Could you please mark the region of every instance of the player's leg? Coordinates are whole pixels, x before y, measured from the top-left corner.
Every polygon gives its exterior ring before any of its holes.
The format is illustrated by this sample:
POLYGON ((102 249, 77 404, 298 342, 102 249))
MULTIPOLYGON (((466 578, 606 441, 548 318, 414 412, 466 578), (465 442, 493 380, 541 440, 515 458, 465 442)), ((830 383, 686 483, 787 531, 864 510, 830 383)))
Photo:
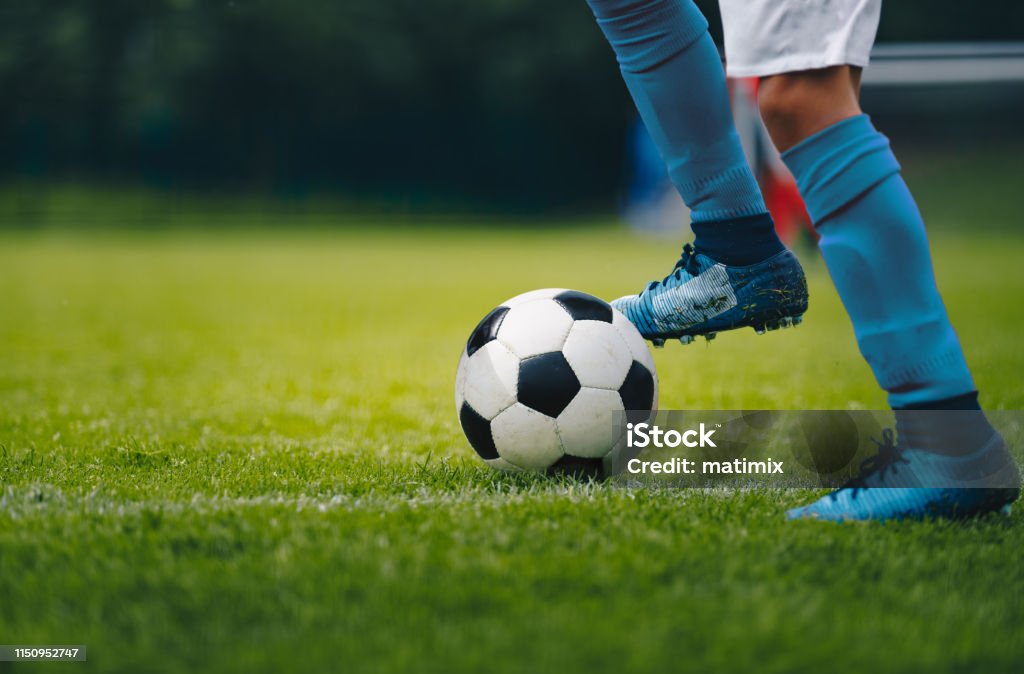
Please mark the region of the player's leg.
POLYGON ((808 507, 793 512, 791 516, 836 519, 882 518, 936 514, 953 516, 977 514, 998 508, 1016 497, 1017 474, 1001 440, 980 410, 972 377, 936 286, 923 222, 887 140, 861 112, 858 101, 859 71, 846 65, 769 76, 762 81, 759 100, 768 130, 794 175, 819 234, 822 255, 853 325, 859 347, 896 412, 899 444, 889 443, 862 479, 808 507), (919 410, 944 410, 929 415, 919 410))
POLYGON ((862 114, 859 102, 859 84, 861 68, 847 65, 838 65, 819 69, 774 75, 761 78, 758 89, 758 103, 762 117, 774 144, 780 152, 784 152, 801 141, 841 121, 862 114))
POLYGON ((649 284, 639 295, 622 298, 614 303, 646 336, 657 344, 672 336, 688 341, 694 336, 742 326, 759 328, 780 326, 803 314, 807 301, 805 280, 798 262, 780 243, 757 184, 745 158, 734 126, 720 57, 707 31, 707 21, 691 0, 587 0, 616 55, 624 79, 643 120, 667 164, 670 177, 690 209, 696 239, 671 274, 662 281, 649 284), (701 282, 688 283, 698 276, 701 282))
POLYGON ((793 173, 820 237, 820 250, 850 317, 861 350, 894 408, 925 404, 971 393, 974 385, 961 348, 937 289, 924 224, 887 140, 860 111, 849 66, 839 66, 817 71, 770 76, 763 81, 760 101, 769 131, 793 173))

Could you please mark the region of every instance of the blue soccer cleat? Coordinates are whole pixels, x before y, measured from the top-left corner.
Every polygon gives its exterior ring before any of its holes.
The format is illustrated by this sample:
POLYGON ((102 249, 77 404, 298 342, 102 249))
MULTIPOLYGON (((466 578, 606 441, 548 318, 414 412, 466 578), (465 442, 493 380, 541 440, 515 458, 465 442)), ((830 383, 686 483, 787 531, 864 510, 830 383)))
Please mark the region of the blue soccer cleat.
POLYGON ((937 517, 956 519, 972 517, 1000 511, 1008 514, 1010 505, 1019 495, 1019 475, 1017 467, 998 432, 979 449, 965 456, 951 456, 901 446, 893 441, 893 432, 887 429, 884 433, 878 456, 866 460, 861 467, 861 474, 836 491, 809 505, 787 511, 787 519, 811 519, 832 521, 914 519, 937 517))
POLYGON ((808 294, 805 275, 797 257, 786 249, 759 263, 746 266, 727 266, 695 250, 691 244, 686 244, 680 259, 671 273, 661 281, 651 282, 640 294, 623 297, 612 302, 638 329, 642 335, 656 346, 663 346, 667 339, 677 339, 684 344, 691 343, 699 334, 711 340, 721 331, 750 326, 758 333, 799 324, 807 308, 808 294))

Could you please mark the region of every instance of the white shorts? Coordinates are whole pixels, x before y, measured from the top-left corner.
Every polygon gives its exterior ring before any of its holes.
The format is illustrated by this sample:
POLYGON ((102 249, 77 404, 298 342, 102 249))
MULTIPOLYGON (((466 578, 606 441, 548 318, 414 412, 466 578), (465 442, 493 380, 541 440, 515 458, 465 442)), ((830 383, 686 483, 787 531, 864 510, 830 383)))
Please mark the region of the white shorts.
POLYGON ((882 0, 719 0, 724 32, 727 74, 732 77, 755 77, 841 65, 867 66, 878 26, 882 0))

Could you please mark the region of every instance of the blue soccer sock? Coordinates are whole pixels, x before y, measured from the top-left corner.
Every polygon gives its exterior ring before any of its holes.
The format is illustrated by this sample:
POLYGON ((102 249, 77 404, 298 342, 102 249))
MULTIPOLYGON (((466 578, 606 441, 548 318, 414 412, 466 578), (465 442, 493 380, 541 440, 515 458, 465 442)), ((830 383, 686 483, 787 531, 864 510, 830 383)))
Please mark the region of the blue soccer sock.
POLYGON ((852 323, 860 350, 888 395, 892 407, 928 408, 930 403, 972 393, 974 385, 959 342, 937 289, 924 224, 885 136, 876 131, 866 115, 859 115, 834 124, 783 153, 783 159, 794 175, 812 219, 821 236, 820 250, 852 323))
POLYGON ((587 0, 598 23, 615 52, 622 75, 643 120, 668 167, 669 176, 690 209, 693 223, 709 223, 696 235, 698 249, 724 249, 743 236, 745 245, 739 264, 758 262, 782 249, 772 226, 764 227, 761 221, 752 221, 738 230, 722 231, 709 225, 767 213, 760 190, 744 155, 733 122, 721 60, 707 29, 707 21, 691 0, 587 0))

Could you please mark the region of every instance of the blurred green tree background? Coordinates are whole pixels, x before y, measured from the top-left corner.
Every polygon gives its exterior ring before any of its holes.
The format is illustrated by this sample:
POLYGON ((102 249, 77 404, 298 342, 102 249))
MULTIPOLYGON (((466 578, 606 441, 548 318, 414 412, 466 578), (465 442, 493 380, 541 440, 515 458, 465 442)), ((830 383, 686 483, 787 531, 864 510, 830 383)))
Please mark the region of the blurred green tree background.
MULTIPOLYGON (((0 8, 0 178, 49 180, 85 177, 178 188, 222 189, 290 194, 315 191, 417 204, 436 202, 513 205, 529 209, 607 203, 621 182, 626 126, 633 112, 612 57, 583 1, 555 2, 548 0, 369 0, 277 2, 258 0, 3 0, 0 8)), ((894 0, 886 3, 879 40, 1002 40, 1024 38, 1024 4, 1007 0, 972 3, 950 0, 894 0)), ((716 2, 700 2, 720 36, 716 2)))

